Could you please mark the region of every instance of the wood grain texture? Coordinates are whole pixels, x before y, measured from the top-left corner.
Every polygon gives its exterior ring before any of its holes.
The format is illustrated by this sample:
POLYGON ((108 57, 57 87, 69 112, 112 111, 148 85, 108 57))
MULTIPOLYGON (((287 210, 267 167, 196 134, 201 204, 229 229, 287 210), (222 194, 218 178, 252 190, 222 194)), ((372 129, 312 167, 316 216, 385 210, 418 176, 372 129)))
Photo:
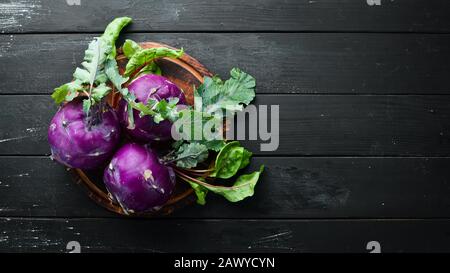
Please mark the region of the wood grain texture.
POLYGON ((450 240, 448 233, 450 226, 450 220, 318 220, 185 220, 165 220, 83 219, 56 219, 0 218, 2 229, 0 236, 0 252, 66 252, 67 242, 75 240, 81 244, 81 252, 175 252, 179 253, 224 252, 331 252, 368 252, 365 247, 369 241, 375 240, 379 241, 383 252, 450 252, 450 240))
MULTIPOLYGON (((220 196, 209 193, 205 207, 195 204, 175 211, 169 218, 237 218, 241 219, 284 218, 442 218, 450 218, 450 168, 450 158, 343 158, 323 157, 317 158, 255 157, 247 171, 256 170, 260 164, 265 164, 265 171, 257 185, 255 195, 239 203, 229 203, 220 196)), ((69 174, 64 167, 46 157, 0 157, 0 216, 67 217, 118 217, 91 201, 81 188, 73 183, 69 174)))
POLYGON ((449 2, 445 0, 424 1, 420 0, 403 0, 389 1, 381 0, 381 6, 369 6, 366 1, 348 0, 344 1, 334 0, 321 1, 299 0, 276 1, 272 0, 245 1, 235 0, 228 1, 212 0, 136 1, 105 0, 95 1, 78 1, 82 5, 67 5, 76 1, 26 0, 13 1, 7 0, 0 5, 0 31, 4 33, 51 32, 101 32, 113 18, 126 15, 131 16, 135 21, 129 31, 321 31, 391 31, 410 32, 417 31, 450 32, 450 20, 448 16, 449 2))
POLYGON ((378 240, 384 252, 450 252, 450 167, 450 90, 448 84, 450 65, 450 0, 381 0, 381 6, 368 6, 365 0, 326 1, 292 0, 225 1, 213 0, 134 1, 80 0, 81 6, 68 6, 67 1, 33 0, 7 0, 0 3, 0 137, 0 252, 65 252, 68 241, 79 241, 84 252, 366 252, 367 241, 378 240), (160 42, 184 49, 213 72, 227 79, 230 68, 237 66, 255 76, 258 82, 256 105, 280 105, 280 146, 276 152, 259 153, 259 142, 242 142, 257 154, 248 171, 264 164, 266 168, 253 197, 236 204, 226 202, 222 197, 209 194, 206 206, 193 205, 177 211, 172 216, 153 219, 123 219, 97 206, 71 179, 65 168, 48 158, 47 127, 56 109, 49 95, 56 86, 71 80, 71 74, 80 63, 89 41, 103 31, 107 23, 117 16, 133 16, 134 23, 125 29, 122 39, 160 42))
MULTIPOLYGON (((276 155, 314 155, 327 156, 331 155, 352 156, 450 156, 450 110, 448 106, 450 102, 450 96, 364 96, 304 95, 300 96, 288 95, 258 95, 255 101, 255 105, 279 105, 280 112, 279 123, 280 132, 279 145, 276 151, 260 152, 261 141, 243 141, 243 145, 257 154, 276 155)), ((47 139, 47 127, 57 108, 50 97, 45 95, 24 96, 4 95, 0 102, 0 127, 0 155, 42 155, 49 154, 47 139)))
MULTIPOLYGON (((180 48, 184 47, 185 51, 203 64, 211 71, 227 79, 230 68, 237 66, 253 75, 257 80, 257 93, 372 94, 449 94, 450 90, 447 83, 448 73, 450 69, 450 52, 448 48, 450 41, 450 35, 414 34, 402 35, 392 34, 306 33, 239 33, 235 34, 199 33, 159 33, 123 35, 137 41, 157 41, 180 48)), ((80 65, 84 52, 93 34, 73 34, 71 35, 0 35, 0 94, 24 94, 51 93, 55 87, 71 80, 75 67, 80 65)))

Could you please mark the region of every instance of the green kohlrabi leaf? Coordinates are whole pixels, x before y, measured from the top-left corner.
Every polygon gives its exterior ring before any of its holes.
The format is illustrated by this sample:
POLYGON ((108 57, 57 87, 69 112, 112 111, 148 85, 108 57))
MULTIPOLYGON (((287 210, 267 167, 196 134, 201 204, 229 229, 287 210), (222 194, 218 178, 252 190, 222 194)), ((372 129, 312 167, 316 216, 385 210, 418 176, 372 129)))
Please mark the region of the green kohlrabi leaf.
POLYGON ((111 48, 111 50, 108 54, 108 58, 113 60, 116 56, 116 52, 115 43, 122 29, 132 21, 132 19, 128 17, 120 17, 115 19, 110 23, 109 23, 104 32, 101 38, 105 43, 107 46, 111 48))
POLYGON ((111 47, 106 44, 100 39, 96 38, 89 44, 88 49, 85 51, 84 62, 81 63, 84 68, 77 68, 73 76, 76 79, 78 79, 84 83, 88 83, 92 87, 96 80, 98 84, 105 83, 107 79, 100 73, 103 68, 104 63, 106 59, 106 55, 111 51, 111 47))
POLYGON ((108 79, 104 71, 104 63, 107 58, 114 59, 116 53, 115 48, 115 42, 118 37, 120 32, 123 27, 131 22, 131 18, 125 17, 120 17, 112 21, 106 28, 104 33, 101 37, 97 38, 90 42, 88 48, 85 52, 84 60, 82 63, 82 68, 77 68, 73 74, 74 80, 72 83, 68 83, 57 88, 52 96, 58 104, 63 101, 71 101, 76 95, 74 91, 86 91, 90 96, 96 87, 94 94, 95 98, 93 99, 89 99, 89 102, 84 102, 84 108, 85 112, 89 110, 92 104, 100 100, 102 95, 105 96, 108 92, 105 85, 108 79), (83 84, 89 84, 88 91, 79 86, 83 84))
MULTIPOLYGON (((136 110, 140 111, 140 115, 141 117, 146 115, 150 115, 152 116, 156 113, 148 106, 150 105, 146 105, 140 102, 130 102, 132 106, 132 108, 136 109, 136 110)), ((148 100, 151 102, 153 102, 153 100, 148 100)))
POLYGON ((184 142, 183 140, 178 140, 172 143, 172 148, 175 148, 173 149, 178 150, 184 142))
POLYGON ((127 101, 128 123, 127 128, 131 130, 135 128, 134 119, 133 106, 135 103, 135 96, 129 92, 127 88, 122 88, 122 85, 128 81, 129 77, 123 77, 119 72, 117 61, 114 59, 107 59, 105 66, 105 73, 109 79, 115 87, 121 94, 123 98, 127 101))
POLYGON ((128 94, 127 90, 126 92, 127 93, 123 94, 122 87, 123 84, 128 81, 129 77, 123 77, 119 72, 117 61, 114 59, 108 59, 105 64, 105 73, 110 81, 111 81, 118 91, 123 95, 127 95, 128 94))
POLYGON ((125 56, 129 59, 137 52, 143 49, 141 47, 139 44, 132 40, 126 39, 122 47, 123 52, 125 56))
POLYGON ((157 48, 150 48, 141 50, 132 55, 131 59, 127 62, 125 73, 126 76, 130 76, 133 72, 154 60, 154 59, 164 57, 174 58, 178 58, 182 56, 184 52, 183 49, 179 50, 176 50, 163 47, 157 48))
POLYGON ((217 194, 221 195, 231 202, 237 202, 242 200, 248 197, 253 196, 255 187, 262 172, 263 172, 264 166, 261 166, 259 171, 256 171, 252 173, 239 176, 235 183, 231 187, 223 186, 218 186, 209 184, 198 179, 195 181, 189 181, 190 185, 194 183, 198 185, 194 190, 196 193, 198 198, 202 198, 200 202, 204 203, 204 199, 206 194, 206 190, 213 192, 217 194))
POLYGON ((188 108, 186 108, 179 111, 177 120, 174 121, 173 125, 176 132, 179 133, 179 139, 191 142, 197 142, 205 145, 216 151, 220 149, 222 134, 223 121, 221 117, 198 111, 188 108), (212 140, 214 142, 207 143, 212 140))
MULTIPOLYGON (((142 50, 144 49, 139 45, 139 44, 132 40, 127 39, 123 45, 122 48, 125 56, 129 59, 131 59, 133 55, 142 50)), ((162 74, 162 72, 158 65, 155 62, 151 61, 146 65, 136 74, 134 78, 136 78, 142 75, 149 74, 163 75, 162 74)))
POLYGON ((192 168, 197 166, 197 164, 202 162, 207 159, 208 155, 208 149, 204 145, 197 143, 186 143, 182 145, 178 149, 175 160, 178 167, 185 168, 192 168))
MULTIPOLYGON (((187 182, 190 184, 194 191, 197 197, 197 204, 201 205, 205 205, 206 203, 206 196, 208 192, 208 189, 200 185, 193 182, 187 182)), ((197 178, 202 181, 204 180, 201 178, 197 178)))
POLYGON ((74 73, 73 72, 73 77, 79 81, 83 83, 89 83, 90 81, 90 75, 89 71, 77 67, 74 73))
POLYGON ((244 157, 244 148, 240 146, 239 142, 234 141, 229 143, 228 143, 221 149, 216 158, 214 171, 209 175, 212 177, 222 178, 226 179, 231 177, 235 175, 240 168, 242 164, 244 157))
POLYGON ((214 150, 212 151, 219 152, 225 145, 225 144, 224 140, 200 140, 202 141, 197 141, 197 142, 206 146, 209 150, 214 150))
POLYGON ((177 107, 176 106, 179 100, 178 98, 170 98, 168 102, 165 98, 156 102, 154 106, 152 108, 154 109, 155 113, 153 117, 154 121, 158 123, 164 120, 170 120, 172 121, 177 119, 178 115, 177 107))
POLYGON ((133 99, 132 101, 127 99, 132 107, 133 108, 139 111, 139 116, 142 117, 148 115, 152 116, 155 123, 158 123, 164 120, 168 120, 173 121, 177 120, 179 114, 176 103, 178 102, 178 98, 171 98, 168 102, 165 98, 159 101, 155 99, 148 99, 147 105, 140 102, 135 102, 133 99))
POLYGON ((264 166, 261 166, 259 171, 256 171, 250 174, 243 175, 239 176, 235 183, 231 187, 209 186, 202 185, 210 191, 223 196, 230 202, 237 202, 242 200, 247 197, 253 196, 255 187, 261 173, 263 172, 264 166))
POLYGON ((204 83, 197 88, 196 93, 196 99, 202 98, 201 102, 195 102, 196 110, 197 110, 209 113, 213 113, 222 109, 232 111, 241 111, 244 105, 248 105, 255 97, 255 91, 254 91, 256 84, 255 79, 250 75, 242 71, 237 68, 233 68, 230 72, 231 78, 224 82, 217 77, 212 78, 208 77, 204 77, 204 83), (198 109, 201 104, 202 109, 198 109))
MULTIPOLYGON (((89 44, 88 48, 85 52, 84 63, 83 61, 82 65, 85 69, 77 68, 73 76, 77 80, 89 84, 89 89, 88 93, 90 97, 94 88, 94 84, 100 85, 105 83, 107 80, 107 78, 103 71, 104 65, 105 60, 107 55, 111 51, 111 47, 105 44, 105 43, 102 39, 96 38, 89 44)), ((84 104, 83 109, 88 113, 90 108, 92 104, 101 100, 100 94, 106 95, 105 88, 101 87, 95 94, 96 97, 88 103, 84 104)))
POLYGON ((74 81, 60 86, 61 87, 55 88, 55 89, 51 96, 54 99, 55 103, 59 104, 63 102, 64 101, 71 101, 77 96, 78 92, 83 91, 84 91, 84 88, 81 81, 77 80, 74 81))
POLYGON ((250 159, 252 155, 252 152, 249 151, 244 148, 243 153, 243 155, 240 167, 239 168, 239 169, 243 169, 244 168, 250 163, 250 159))
POLYGON ((88 112, 89 114, 89 110, 92 104, 91 100, 92 100, 91 98, 87 98, 83 100, 83 112, 87 114, 88 112))
POLYGON ((102 83, 99 85, 94 87, 92 90, 91 96, 95 103, 96 102, 100 102, 102 98, 109 94, 109 93, 111 90, 111 88, 104 83, 102 83))
POLYGON ((154 62, 150 62, 150 63, 146 65, 136 74, 135 78, 140 77, 138 76, 150 74, 162 75, 162 72, 159 66, 154 62))

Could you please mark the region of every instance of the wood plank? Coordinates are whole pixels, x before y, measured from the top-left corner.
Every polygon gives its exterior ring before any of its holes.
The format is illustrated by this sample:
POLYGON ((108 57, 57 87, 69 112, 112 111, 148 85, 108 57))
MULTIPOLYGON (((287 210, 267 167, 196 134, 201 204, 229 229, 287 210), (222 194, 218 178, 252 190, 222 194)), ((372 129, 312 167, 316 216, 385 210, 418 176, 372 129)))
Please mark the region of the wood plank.
POLYGON ((450 226, 450 220, 289 220, 155 220, 93 219, 54 219, 0 218, 2 229, 0 236, 0 252, 66 252, 66 246, 69 241, 78 241, 81 246, 81 252, 161 252, 192 253, 219 252, 363 252, 369 252, 366 248, 368 242, 375 240, 381 243, 381 252, 450 252, 450 240, 448 233, 450 226))
POLYGON ((237 0, 226 1, 212 0, 176 0, 169 3, 162 1, 135 1, 131 2, 102 0, 98 1, 55 1, 45 0, 13 1, 9 0, 0 5, 0 29, 2 33, 47 32, 57 32, 102 31, 108 22, 117 17, 127 15, 134 18, 134 23, 129 30, 134 31, 278 31, 397 31, 407 32, 420 31, 446 32, 450 31, 450 21, 448 15, 450 4, 444 0, 425 1, 421 0, 398 0, 394 1, 380 0, 381 5, 370 5, 365 1, 319 1, 297 0, 276 1, 266 0, 244 2, 237 0), (82 5, 68 5, 77 2, 82 5))
MULTIPOLYGON (((276 151, 260 152, 261 141, 243 141, 244 145, 257 154, 270 155, 370 156, 450 156, 450 123, 449 96, 366 96, 304 95, 300 96, 284 95, 259 95, 255 101, 256 105, 279 105, 280 112, 279 123, 279 145, 276 151)), ((5 94, 0 102, 0 128, 0 155, 42 155, 49 154, 47 139, 47 128, 56 108, 50 97, 46 95, 20 96, 5 94)))
MULTIPOLYGON (((135 34, 124 36, 139 41, 153 40, 179 47, 184 47, 187 53, 196 58, 213 72, 227 78, 229 69, 238 66, 256 77, 258 85, 257 93, 297 93, 336 94, 449 94, 447 80, 450 69, 450 35, 412 34, 407 35, 393 34, 304 33, 265 33, 261 34, 237 33, 214 34, 210 33, 159 33, 155 34, 135 34)), ((93 34, 75 34, 71 35, 0 35, 0 73, 2 77, 0 84, 0 94, 33 93, 51 93, 54 88, 70 80, 75 67, 81 63, 83 55, 88 43, 92 38, 93 34)))
POLYGON ((38 157, 0 157, 0 187, 1 191, 0 206, 0 215, 15 216, 44 216, 48 217, 63 216, 76 216, 80 217, 105 216, 113 215, 99 207, 89 199, 80 186, 76 185, 69 174, 64 167, 50 160, 50 157, 38 157))
MULTIPOLYGON (((206 206, 192 205, 174 212, 169 218, 249 218, 253 219, 270 218, 433 218, 448 218, 450 203, 450 158, 329 158, 255 157, 247 171, 257 169, 259 165, 264 164, 265 170, 253 197, 238 203, 229 203, 221 197, 209 194, 206 206)), ((0 216, 72 217, 116 217, 91 201, 80 187, 74 183, 65 168, 46 157, 0 157, 0 216)))

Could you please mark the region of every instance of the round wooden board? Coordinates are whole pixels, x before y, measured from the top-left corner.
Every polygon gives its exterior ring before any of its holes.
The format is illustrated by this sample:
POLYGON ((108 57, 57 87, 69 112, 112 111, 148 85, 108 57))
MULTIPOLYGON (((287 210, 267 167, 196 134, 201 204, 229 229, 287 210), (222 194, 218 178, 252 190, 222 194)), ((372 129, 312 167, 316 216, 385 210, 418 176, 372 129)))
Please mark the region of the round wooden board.
MULTIPOLYGON (((69 169, 75 182, 83 187, 90 198, 101 206, 111 211, 122 215, 142 217, 150 217, 158 215, 167 215, 180 208, 192 203, 195 199, 192 189, 185 183, 178 180, 173 194, 171 198, 160 210, 152 212, 127 214, 119 205, 119 204, 111 199, 102 181, 102 170, 95 172, 85 172, 79 169, 69 169)), ((161 58, 156 61, 162 71, 162 75, 169 79, 184 91, 187 100, 189 104, 193 105, 193 88, 203 82, 203 76, 213 76, 204 66, 195 59, 185 53, 180 59, 161 58)), ((123 73, 127 60, 119 48, 117 59, 119 66, 119 70, 123 73)), ((172 47, 164 44, 152 42, 144 42, 139 44, 144 48, 165 47, 176 49, 172 47)), ((109 104, 115 107, 121 96, 114 92, 109 98, 109 104)))

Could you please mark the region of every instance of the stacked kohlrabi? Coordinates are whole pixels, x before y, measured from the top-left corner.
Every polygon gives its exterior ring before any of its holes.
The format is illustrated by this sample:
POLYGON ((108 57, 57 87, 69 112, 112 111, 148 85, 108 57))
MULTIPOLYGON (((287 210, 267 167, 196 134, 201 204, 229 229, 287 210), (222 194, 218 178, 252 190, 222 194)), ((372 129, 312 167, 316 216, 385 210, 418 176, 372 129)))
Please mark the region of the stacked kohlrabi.
POLYGON ((171 198, 176 182, 176 176, 194 189, 199 204, 204 204, 207 193, 212 192, 223 196, 233 203, 253 195, 255 186, 263 169, 234 178, 240 170, 248 166, 252 154, 235 141, 227 142, 219 138, 211 139, 206 137, 196 138, 183 137, 176 141, 172 138, 174 129, 187 122, 194 128, 203 127, 206 121, 216 125, 215 131, 223 134, 223 122, 252 101, 255 95, 255 78, 237 69, 232 69, 230 80, 224 81, 217 77, 205 77, 203 83, 194 90, 194 106, 187 105, 186 99, 182 90, 162 75, 162 71, 154 61, 159 58, 180 58, 184 51, 164 47, 143 49, 134 41, 126 40, 121 49, 128 60, 124 73, 120 74, 116 59, 117 51, 115 44, 121 30, 132 21, 129 17, 120 17, 111 22, 100 37, 94 38, 89 45, 80 68, 76 68, 72 81, 56 88, 52 96, 56 103, 61 105, 51 122, 48 131, 48 138, 53 158, 68 167, 85 170, 104 169, 104 182, 113 199, 128 213, 157 210, 171 198), (107 96, 114 90, 121 94, 121 100, 115 110, 107 104, 107 96))

